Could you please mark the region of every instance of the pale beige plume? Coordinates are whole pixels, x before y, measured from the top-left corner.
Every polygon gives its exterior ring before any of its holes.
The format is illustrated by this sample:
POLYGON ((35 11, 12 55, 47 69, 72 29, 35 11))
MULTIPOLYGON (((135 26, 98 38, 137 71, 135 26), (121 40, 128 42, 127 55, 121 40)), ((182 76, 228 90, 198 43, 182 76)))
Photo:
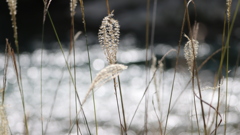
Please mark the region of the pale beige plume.
POLYGON ((188 68, 188 69, 190 72, 191 74, 193 69, 194 63, 194 59, 198 58, 197 57, 199 45, 199 42, 198 41, 194 39, 190 39, 187 35, 184 34, 184 35, 188 40, 184 47, 184 55, 187 62, 188 68))
POLYGON ((114 13, 113 15, 113 10, 109 15, 103 18, 102 23, 99 30, 98 36, 99 42, 103 49, 109 63, 110 64, 115 64, 116 62, 116 55, 118 48, 120 32, 120 28, 119 24, 117 20, 113 19, 114 13))
POLYGON ((111 80, 119 75, 123 70, 127 69, 127 66, 125 66, 121 64, 112 64, 108 66, 101 70, 97 75, 93 81, 84 99, 82 103, 82 105, 85 103, 91 92, 93 90, 98 88, 104 84, 108 81, 111 80))
POLYGON ((18 40, 17 25, 16 17, 17 11, 17 0, 5 0, 7 1, 10 12, 12 24, 12 27, 14 31, 14 34, 15 44, 18 50, 18 40))
POLYGON ((76 12, 75 13, 75 9, 77 5, 77 0, 70 0, 70 8, 71 16, 74 16, 76 12))
POLYGON ((231 13, 231 8, 232 0, 226 0, 227 12, 227 20, 230 21, 231 13))

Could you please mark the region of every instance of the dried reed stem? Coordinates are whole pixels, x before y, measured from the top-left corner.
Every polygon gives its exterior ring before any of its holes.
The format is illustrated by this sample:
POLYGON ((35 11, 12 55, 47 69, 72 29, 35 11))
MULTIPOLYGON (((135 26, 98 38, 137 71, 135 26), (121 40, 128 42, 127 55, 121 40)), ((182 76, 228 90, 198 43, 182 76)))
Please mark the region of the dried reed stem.
POLYGON ((21 100, 23 108, 24 118, 25 134, 27 135, 29 134, 28 130, 28 126, 26 112, 25 105, 24 96, 23 89, 21 83, 21 79, 19 73, 18 67, 19 67, 17 64, 17 63, 14 52, 10 45, 11 44, 7 42, 6 45, 7 43, 8 49, 8 55, 12 57, 12 60, 14 68, 16 74, 17 82, 21 98, 21 100))
POLYGON ((109 0, 106 0, 107 13, 110 14, 110 11, 109 0))
POLYGON ((44 24, 46 19, 46 15, 47 13, 52 0, 43 0, 44 5, 43 18, 43 24, 44 24))

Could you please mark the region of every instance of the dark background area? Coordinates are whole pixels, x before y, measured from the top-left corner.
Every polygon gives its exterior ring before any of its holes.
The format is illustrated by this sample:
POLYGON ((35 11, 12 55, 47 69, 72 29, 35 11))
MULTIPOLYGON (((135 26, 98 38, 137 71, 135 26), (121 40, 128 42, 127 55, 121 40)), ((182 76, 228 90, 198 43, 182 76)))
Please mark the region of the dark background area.
MULTIPOLYGON (((19 0, 17 3, 17 21, 19 41, 20 51, 27 51, 31 52, 40 47, 40 45, 35 43, 37 41, 41 41, 42 29, 43 8, 43 4, 42 0, 19 0)), ((196 18, 196 21, 200 22, 200 31, 203 35, 199 42, 206 42, 211 44, 218 48, 221 46, 221 41, 225 8, 225 0, 195 0, 196 8, 196 16, 192 4, 189 9, 192 24, 196 18)), ((146 13, 146 0, 109 0, 111 10, 114 10, 115 19, 119 20, 121 28, 121 38, 128 34, 136 37, 138 42, 138 47, 144 47, 145 41, 146 13)), ((181 25, 184 13, 184 0, 158 0, 155 33, 155 43, 164 43, 172 45, 177 45, 181 28, 181 25)), ((70 20, 69 1, 63 0, 52 0, 49 10, 62 43, 68 46, 70 31, 70 20)), ((107 15, 105 0, 85 0, 84 2, 87 27, 87 32, 90 44, 97 43, 97 34, 102 18, 107 15)), ((0 1, 0 48, 3 53, 5 46, 5 39, 8 38, 11 43, 14 44, 12 25, 10 16, 8 6, 6 1, 0 1)), ((57 47, 51 43, 56 42, 56 38, 49 20, 47 16, 44 32, 44 41, 47 49, 51 49, 57 47)), ((231 39, 231 47, 236 48, 234 51, 238 50, 240 35, 240 19, 237 17, 231 39)), ((80 8, 79 9, 79 2, 76 9, 75 22, 75 31, 84 31, 83 27, 80 8)), ((237 3, 237 1, 233 1, 232 6, 232 11, 234 11, 237 3)), ((151 1, 150 11, 152 15, 153 4, 154 0, 151 1)), ((185 29, 184 33, 188 33, 188 29, 185 29)))

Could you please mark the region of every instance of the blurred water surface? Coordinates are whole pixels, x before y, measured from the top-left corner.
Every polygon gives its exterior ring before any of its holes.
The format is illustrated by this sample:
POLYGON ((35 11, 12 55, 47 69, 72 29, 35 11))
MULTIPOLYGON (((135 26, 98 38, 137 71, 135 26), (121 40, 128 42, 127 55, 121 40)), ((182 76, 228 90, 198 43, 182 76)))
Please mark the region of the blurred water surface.
MULTIPOLYGON (((75 110, 75 96, 73 87, 62 52, 59 50, 43 50, 43 54, 40 49, 30 53, 24 53, 20 54, 20 61, 22 77, 22 81, 30 134, 35 135, 41 134, 41 119, 43 120, 44 130, 47 129, 46 134, 68 134, 70 128, 76 115, 75 110), (42 100, 43 118, 41 118, 41 98, 40 94, 41 84, 41 75, 42 77, 42 100), (41 52, 42 54, 42 75, 41 72, 41 52)), ((164 126, 169 102, 172 85, 173 85, 173 97, 171 106, 172 110, 169 116, 167 132, 170 134, 197 134, 196 115, 198 115, 201 131, 203 128, 201 116, 201 109, 198 99, 196 99, 198 114, 194 112, 192 87, 188 83, 191 77, 187 69, 186 63, 183 57, 183 51, 181 48, 179 69, 177 71, 174 86, 173 84, 174 70, 176 52, 173 52, 168 55, 164 63, 171 63, 169 67, 163 69, 162 73, 159 71, 156 76, 156 84, 152 81, 149 88, 149 94, 148 120, 149 134, 159 134, 159 129, 158 118, 164 126), (158 92, 160 99, 158 102, 156 95, 158 92)), ((120 44, 117 56, 118 62, 128 66, 127 70, 123 71, 120 75, 121 84, 126 114, 127 125, 129 125, 138 104, 147 86, 146 79, 146 70, 145 66, 146 54, 146 49, 141 49, 136 47, 136 39, 127 36, 120 44)), ((114 88, 112 80, 99 88, 95 93, 96 108, 99 125, 99 135, 106 134, 111 135, 120 134, 118 114, 114 88)), ((11 60, 9 60, 9 64, 7 72, 7 85, 5 99, 5 107, 10 129, 12 134, 24 134, 23 109, 15 72, 11 60)), ((230 76, 228 79, 228 102, 229 108, 228 117, 227 134, 235 135, 240 134, 240 126, 239 122, 240 110, 240 91, 238 90, 240 85, 240 72, 238 69, 234 77, 230 76)), ((78 40, 76 43, 76 81, 77 91, 82 101, 91 84, 90 74, 88 64, 88 57, 84 41, 78 40)), ((199 72, 199 77, 202 90, 203 99, 214 106, 217 106, 217 90, 206 87, 213 87, 214 77, 212 70, 204 69, 199 72)), ((90 47, 90 53, 92 73, 93 79, 101 69, 108 65, 100 45, 97 44, 90 47)), ((143 100, 129 129, 128 134, 132 135, 141 134, 144 124, 145 101, 143 100)), ((92 99, 91 96, 83 107, 92 134, 95 134, 94 115, 92 99)), ((169 50, 178 48, 165 44, 155 44, 154 52, 159 59, 169 50)), ((204 43, 200 47, 198 61, 205 60, 213 51, 210 45, 204 43)), ((224 108, 226 89, 226 81, 225 78, 220 86, 221 88, 220 114, 224 117, 224 108)), ((215 115, 214 110, 209 108, 209 106, 204 105, 208 128, 211 125, 212 119, 215 115)), ((4 58, 4 54, 0 54, 0 81, 3 82, 4 58)), ((83 119, 82 112, 79 116, 80 125, 82 134, 88 134, 83 119)), ((65 57, 71 66, 71 70, 73 74, 73 56, 68 57, 68 50, 64 49, 65 57)), ((224 125, 224 120, 223 121, 218 131, 219 134, 223 133, 224 125)), ((151 69, 147 79, 150 80, 153 74, 151 69)), ((148 59, 151 59, 151 52, 148 50, 148 59)), ((70 134, 76 134, 75 126, 70 134)), ((195 89, 197 93, 197 85, 195 89)))

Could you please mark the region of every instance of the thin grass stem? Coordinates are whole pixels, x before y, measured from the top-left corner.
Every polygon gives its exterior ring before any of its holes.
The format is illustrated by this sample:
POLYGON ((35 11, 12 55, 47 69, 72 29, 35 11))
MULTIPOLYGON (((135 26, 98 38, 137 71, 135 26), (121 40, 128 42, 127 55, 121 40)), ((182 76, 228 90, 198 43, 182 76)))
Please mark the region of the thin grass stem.
MULTIPOLYGON (((227 38, 224 46, 224 42, 223 43, 223 45, 221 45, 225 47, 222 47, 223 49, 222 51, 220 63, 218 71, 218 77, 221 78, 221 73, 224 59, 225 59, 226 48, 229 48, 229 44, 230 38, 232 31, 235 21, 238 11, 240 5, 240 1, 238 1, 234 14, 231 25, 230 24, 230 28, 227 35, 227 38)), ((226 22, 226 18, 225 16, 224 23, 223 36, 225 33, 225 26, 226 22)), ((218 112, 219 106, 219 100, 221 99, 218 99, 218 103, 217 110, 218 112)), ((218 121, 218 117, 216 114, 216 123, 218 122, 217 119, 218 121)), ((218 90, 219 94, 220 92, 220 87, 218 90)), ((215 133, 216 135, 217 133, 217 129, 215 133)), ((223 37, 223 41, 224 41, 224 35, 223 37)), ((226 129, 227 128, 223 129, 226 130, 226 129)), ((225 130, 224 132, 226 132, 225 130)), ((219 96, 220 98, 220 95, 219 96)))
MULTIPOLYGON (((54 24, 50 14, 48 11, 47 13, 50 21, 56 37, 61 51, 63 55, 64 59, 66 65, 70 76, 74 87, 74 89, 76 93, 78 101, 80 105, 81 106, 82 106, 79 95, 78 94, 76 84, 75 82, 69 66, 63 50, 63 48, 59 38, 54 24)), ((81 109, 83 114, 85 123, 89 134, 91 134, 90 130, 85 114, 83 109, 81 109)))
MULTIPOLYGON (((85 40, 87 48, 88 62, 89 64, 88 65, 90 73, 91 83, 93 79, 92 80, 92 75, 91 62, 89 50, 89 47, 87 35, 87 31, 85 18, 84 5, 83 0, 79 0, 80 4, 81 11, 82 15, 82 19, 84 26, 85 40)), ((94 110, 94 117, 96 129, 96 131, 95 129, 96 135, 98 135, 98 128, 97 113, 96 109, 95 96, 93 91, 92 93, 93 97, 92 95, 94 110)))
POLYGON ((43 105, 42 103, 43 99, 42 101, 43 97, 43 93, 42 95, 43 91, 43 75, 42 77, 43 71, 42 72, 43 64, 43 56, 44 42, 44 24, 43 22, 42 29, 42 39, 41 43, 42 41, 41 54, 41 60, 40 75, 40 115, 41 125, 41 129, 42 135, 43 135, 44 131, 43 126, 43 105))
MULTIPOLYGON (((145 63, 146 79, 145 78, 146 84, 146 88, 148 83, 149 77, 148 79, 149 75, 149 71, 150 72, 148 68, 149 66, 148 56, 149 44, 149 37, 150 21, 149 22, 150 14, 150 0, 147 0, 146 9, 146 29, 145 27, 146 31, 145 35, 146 37, 145 36, 146 43, 145 43, 146 45, 145 46, 146 50, 145 63)), ((147 125, 148 121, 148 96, 150 95, 146 94, 146 96, 144 93, 145 97, 145 108, 144 123, 144 133, 147 135, 148 129, 147 125)), ((147 93, 149 92, 147 91, 146 91, 147 93)))
POLYGON ((110 11, 109 0, 106 0, 106 4, 108 16, 110 13, 110 11))
MULTIPOLYGON (((166 134, 166 130, 168 125, 168 120, 171 109, 172 96, 173 94, 174 87, 176 76, 177 68, 179 60, 180 49, 181 47, 182 38, 184 27, 186 16, 186 12, 187 8, 185 8, 184 15, 183 17, 181 29, 180 36, 178 44, 177 54, 176 57, 176 61, 174 69, 174 75, 172 84, 171 88, 170 97, 169 101, 167 114, 166 119, 165 126, 163 134, 164 135, 166 134)), ((186 4, 186 0, 185 1, 185 6, 186 4)))
POLYGON ((127 129, 128 131, 127 127, 125 113, 124 104, 123 99, 121 85, 120 78, 118 75, 118 83, 120 96, 122 111, 124 126, 124 134, 127 135, 127 129))
POLYGON ((118 114, 120 126, 121 135, 123 135, 122 122, 120 112, 120 108, 118 99, 117 88, 117 82, 115 78, 113 78, 114 87, 116 100, 118 112, 118 114))
MULTIPOLYGON (((196 57, 196 51, 193 46, 193 40, 191 39, 192 50, 193 54, 194 58, 193 56, 193 61, 192 76, 192 89, 194 92, 194 79, 196 76, 198 90, 200 98, 200 103, 202 114, 203 122, 204 130, 204 134, 207 135, 207 130, 205 118, 205 114, 203 104, 202 96, 201 91, 200 84, 198 76, 198 70, 195 69, 197 69, 197 65, 195 55, 196 57)), ((188 9, 188 3, 186 6, 186 14, 188 29, 189 29, 191 33, 190 32, 190 37, 193 37, 191 27, 189 14, 188 9)), ((187 3, 193 2, 191 0, 187 3)))
POLYGON ((9 42, 8 44, 9 48, 8 52, 9 54, 12 58, 12 59, 14 66, 15 74, 16 72, 17 82, 21 98, 22 106, 23 106, 24 120, 24 130, 26 135, 30 134, 29 133, 27 119, 25 105, 25 103, 23 89, 21 84, 21 80, 19 76, 19 72, 17 63, 13 49, 11 48, 9 42))
POLYGON ((6 44, 5 53, 4 68, 3 82, 2 95, 1 94, 2 98, 2 102, 1 100, 2 107, 4 105, 5 97, 6 84, 7 80, 7 72, 9 59, 8 50, 9 45, 8 44, 8 39, 6 39, 6 44))

